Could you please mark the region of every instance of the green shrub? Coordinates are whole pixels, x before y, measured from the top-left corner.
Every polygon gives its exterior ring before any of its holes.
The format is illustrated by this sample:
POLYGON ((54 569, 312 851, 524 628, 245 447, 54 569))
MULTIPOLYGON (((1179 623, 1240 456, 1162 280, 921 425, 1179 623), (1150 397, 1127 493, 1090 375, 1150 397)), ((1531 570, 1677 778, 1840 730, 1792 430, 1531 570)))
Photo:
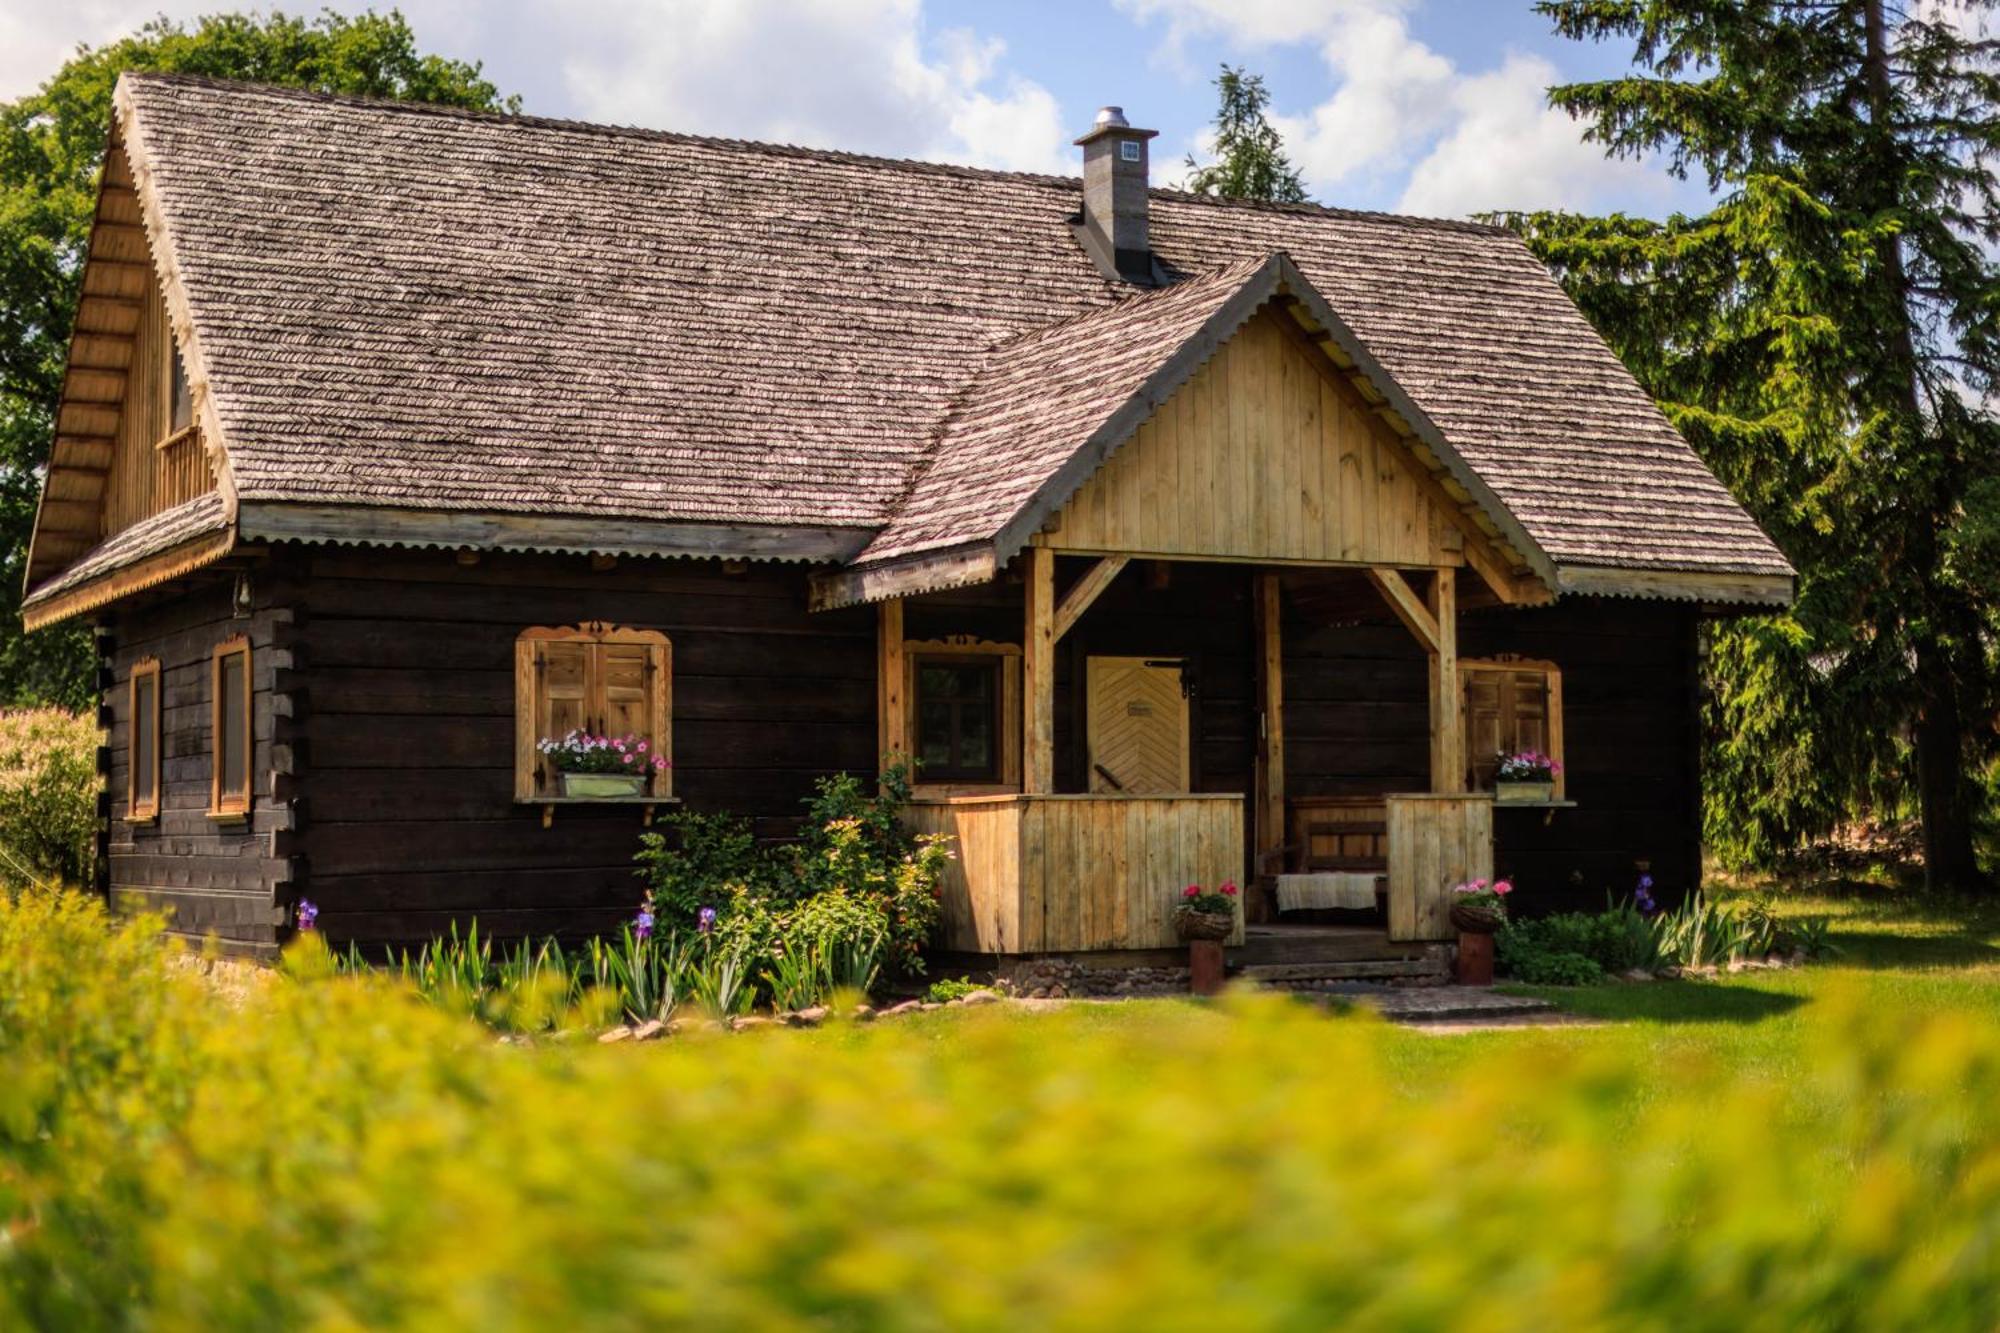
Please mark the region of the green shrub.
POLYGON ((90 715, 51 708, 0 710, 0 885, 16 890, 33 885, 89 886, 95 874, 98 780, 96 754, 103 735, 90 715))
POLYGON ((1601 981, 1604 975, 1654 967, 1659 957, 1651 923, 1630 905, 1616 905, 1601 913, 1569 913, 1509 922, 1497 940, 1497 959, 1510 976, 1530 984, 1581 985, 1601 981))
POLYGON ((693 926, 701 907, 718 903, 732 885, 752 885, 760 879, 765 870, 748 820, 739 816, 674 811, 661 819, 662 831, 643 834, 637 859, 641 873, 660 907, 666 910, 672 923, 693 926))
MULTIPOLYGON (((1325 1328, 1993 1328, 1999 1321, 2000 1029, 1972 1014, 1871 1004, 1879 992, 1833 992, 1794 1018, 1798 1055, 1777 1078, 1691 1060, 1663 1080, 1652 1045, 1525 1038, 1469 1046, 1413 1091, 1401 1034, 1265 996, 1122 1012, 973 1010, 952 1021, 676 1038, 656 1045, 500 1044, 384 976, 274 984, 243 1010, 216 1003, 196 978, 170 974, 147 937, 86 905, 35 895, 0 912, 0 1328, 264 1330, 278 1328, 1325 1328)), ((318 976, 308 942, 294 974, 318 976)))
POLYGON ((984 984, 972 982, 968 976, 955 979, 939 979, 928 986, 924 997, 927 1002, 942 1004, 964 997, 976 991, 990 989, 984 984))

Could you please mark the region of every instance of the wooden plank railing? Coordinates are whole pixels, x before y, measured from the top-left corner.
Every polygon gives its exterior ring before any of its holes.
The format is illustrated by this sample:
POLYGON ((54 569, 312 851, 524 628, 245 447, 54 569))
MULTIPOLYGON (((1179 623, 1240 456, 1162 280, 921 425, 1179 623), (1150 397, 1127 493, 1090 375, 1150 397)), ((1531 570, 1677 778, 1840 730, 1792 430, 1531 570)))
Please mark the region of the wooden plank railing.
POLYGON ((158 513, 214 490, 215 481, 198 426, 190 426, 169 436, 156 447, 156 464, 152 513, 158 513))
MULTIPOLYGON (((1244 876, 1243 799, 1240 795, 1119 796, 1103 795, 1002 795, 912 803, 905 818, 914 830, 953 836, 956 858, 945 876, 940 945, 952 951, 988 953, 1074 952, 1175 947, 1172 913, 1178 893, 1190 882, 1210 887, 1244 876)), ((1234 942, 1241 943, 1240 909, 1234 942)))
POLYGON ((1386 835, 1389 869, 1388 934, 1393 941, 1442 940, 1456 936, 1448 915, 1453 888, 1468 880, 1493 876, 1492 801, 1491 794, 1399 794, 1386 796, 1386 835))

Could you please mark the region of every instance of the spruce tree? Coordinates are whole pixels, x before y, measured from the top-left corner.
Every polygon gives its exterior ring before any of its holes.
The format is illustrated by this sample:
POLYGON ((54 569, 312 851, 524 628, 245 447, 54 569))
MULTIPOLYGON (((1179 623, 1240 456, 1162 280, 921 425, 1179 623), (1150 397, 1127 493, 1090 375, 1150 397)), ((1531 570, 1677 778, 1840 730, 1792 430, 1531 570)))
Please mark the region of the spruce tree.
POLYGON ((1687 435, 1800 567, 1799 602, 1789 615, 1720 626, 1711 632, 1710 836, 1727 850, 1760 858, 1866 804, 1912 798, 1921 808, 1927 880, 1939 888, 1984 886, 1973 852, 1978 775, 1995 754, 1995 631, 2000 622, 2000 331, 2000 197, 1992 167, 2000 135, 2000 46, 1978 33, 1997 0, 1909 8, 1889 0, 1545 0, 1536 7, 1569 39, 1631 42, 1635 71, 1626 77, 1556 87, 1549 94, 1614 155, 1662 155, 1670 171, 1701 176, 1718 198, 1708 214, 1659 222, 1543 213, 1511 218, 1687 435))
POLYGON ((1215 126, 1215 162, 1201 167, 1191 154, 1185 164, 1189 171, 1183 187, 1197 194, 1302 203, 1307 197, 1299 174, 1284 154, 1280 135, 1267 116, 1269 97, 1262 78, 1224 64, 1215 82, 1220 97, 1215 126))

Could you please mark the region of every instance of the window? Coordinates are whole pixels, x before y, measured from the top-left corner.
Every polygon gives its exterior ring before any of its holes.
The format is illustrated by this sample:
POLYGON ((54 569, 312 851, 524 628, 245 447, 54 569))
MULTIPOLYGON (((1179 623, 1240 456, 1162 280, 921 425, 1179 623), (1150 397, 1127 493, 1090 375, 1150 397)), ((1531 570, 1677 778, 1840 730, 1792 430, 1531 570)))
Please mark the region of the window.
MULTIPOLYGON (((672 761, 671 644, 663 633, 591 623, 571 628, 532 628, 519 635, 516 648, 516 800, 533 801, 561 800, 561 780, 538 748, 543 739, 560 739, 573 731, 617 737, 632 735, 648 741, 651 752, 672 761)), ((644 794, 655 799, 671 798, 673 773, 670 767, 650 773, 644 794)))
MULTIPOLYGON (((1563 755, 1561 673, 1553 662, 1520 659, 1466 660, 1459 662, 1465 697, 1465 728, 1467 768, 1473 790, 1491 790, 1499 753, 1537 750, 1561 762, 1563 755)), ((1564 773, 1556 773, 1556 797, 1564 796, 1564 773)))
POLYGON ((252 733, 251 649, 247 637, 237 636, 215 647, 211 662, 212 750, 211 816, 233 818, 247 816, 251 805, 252 733))
POLYGON ((179 432, 192 425, 192 399, 183 356, 177 341, 171 349, 171 377, 169 427, 170 434, 179 432))
POLYGON ((159 814, 161 770, 160 747, 161 719, 160 664, 156 658, 146 658, 134 665, 130 681, 128 768, 128 820, 138 822, 155 820, 159 814))
POLYGON ((915 660, 916 686, 915 752, 921 777, 929 781, 999 782, 1001 775, 1001 659, 996 656, 959 656, 955 657, 920 657, 915 660))
POLYGON ((953 636, 945 639, 905 642, 907 740, 916 761, 915 784, 933 796, 943 789, 1018 789, 1021 779, 1021 649, 1016 645, 995 643, 970 636, 953 636))

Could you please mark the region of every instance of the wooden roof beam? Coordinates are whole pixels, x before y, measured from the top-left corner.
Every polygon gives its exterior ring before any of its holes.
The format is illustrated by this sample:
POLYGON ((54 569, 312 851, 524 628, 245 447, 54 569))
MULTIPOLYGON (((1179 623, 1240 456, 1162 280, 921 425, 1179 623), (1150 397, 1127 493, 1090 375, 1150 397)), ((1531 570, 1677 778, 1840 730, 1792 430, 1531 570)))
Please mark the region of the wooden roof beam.
POLYGON ((1075 624, 1090 606, 1110 585, 1129 562, 1126 556, 1108 556, 1099 560, 1061 599, 1054 611, 1053 638, 1059 641, 1075 624))
POLYGON ((1367 571, 1368 577, 1398 617, 1418 640, 1428 653, 1439 653, 1442 640, 1438 621, 1397 570, 1371 566, 1367 571))

